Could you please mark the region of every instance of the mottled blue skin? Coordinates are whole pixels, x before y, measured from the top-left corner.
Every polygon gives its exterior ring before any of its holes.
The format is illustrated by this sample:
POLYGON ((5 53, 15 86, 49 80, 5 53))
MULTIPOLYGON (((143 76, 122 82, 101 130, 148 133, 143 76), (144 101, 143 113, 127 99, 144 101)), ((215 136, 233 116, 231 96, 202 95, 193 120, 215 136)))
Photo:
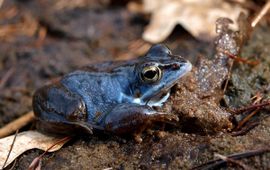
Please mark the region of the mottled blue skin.
POLYGON ((166 94, 169 90, 177 81, 181 77, 191 70, 191 65, 188 61, 179 56, 172 55, 169 49, 162 45, 154 45, 145 56, 129 61, 109 62, 88 66, 79 70, 66 75, 59 81, 53 84, 43 87, 36 92, 33 98, 33 108, 38 121, 38 129, 49 132, 69 134, 81 129, 91 132, 93 128, 114 132, 119 134, 132 132, 137 133, 143 130, 146 126, 150 126, 154 122, 166 122, 177 119, 174 115, 161 113, 156 111, 149 106, 147 102, 152 101, 152 105, 159 105, 158 101, 162 94, 166 94), (150 65, 154 65, 158 67, 162 70, 162 78, 156 82, 150 83, 144 82, 140 77, 143 68, 150 65))

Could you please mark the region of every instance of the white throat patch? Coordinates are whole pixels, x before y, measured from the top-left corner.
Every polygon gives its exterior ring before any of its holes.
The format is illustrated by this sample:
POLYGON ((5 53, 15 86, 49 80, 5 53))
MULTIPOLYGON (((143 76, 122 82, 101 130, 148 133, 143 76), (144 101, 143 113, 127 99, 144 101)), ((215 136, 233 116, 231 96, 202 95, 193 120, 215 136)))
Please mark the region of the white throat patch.
POLYGON ((166 95, 165 95, 161 98, 158 100, 151 100, 147 102, 143 102, 140 98, 136 98, 132 100, 132 102, 138 104, 142 105, 146 105, 146 104, 151 107, 155 106, 160 107, 162 106, 164 102, 166 102, 170 95, 170 92, 167 92, 166 95))

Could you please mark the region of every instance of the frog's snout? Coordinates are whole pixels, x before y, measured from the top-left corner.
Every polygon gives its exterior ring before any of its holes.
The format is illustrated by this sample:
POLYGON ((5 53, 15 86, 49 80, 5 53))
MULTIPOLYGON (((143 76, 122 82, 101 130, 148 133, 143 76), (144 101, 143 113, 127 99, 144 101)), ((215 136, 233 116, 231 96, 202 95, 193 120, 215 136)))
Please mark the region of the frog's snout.
POLYGON ((184 60, 180 62, 178 62, 173 64, 171 68, 173 69, 171 70, 178 70, 184 73, 186 73, 190 71, 191 71, 192 67, 192 65, 188 60, 184 60))
POLYGON ((179 63, 177 63, 173 64, 172 67, 173 70, 178 70, 184 67, 188 67, 190 66, 187 66, 191 64, 187 61, 179 63))
POLYGON ((171 70, 179 70, 182 65, 180 64, 175 64, 177 63, 173 64, 172 64, 171 68, 173 69, 171 70))
POLYGON ((182 67, 186 67, 186 72, 188 72, 192 70, 192 65, 189 61, 185 61, 187 62, 183 64, 184 66, 182 67))

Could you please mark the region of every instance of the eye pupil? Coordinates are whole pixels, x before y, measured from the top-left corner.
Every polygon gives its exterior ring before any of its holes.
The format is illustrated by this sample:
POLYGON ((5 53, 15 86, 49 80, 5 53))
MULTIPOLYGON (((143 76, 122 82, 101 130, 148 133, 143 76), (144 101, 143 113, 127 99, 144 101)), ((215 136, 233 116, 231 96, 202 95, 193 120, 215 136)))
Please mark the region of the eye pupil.
POLYGON ((144 74, 144 78, 145 77, 149 79, 153 79, 156 75, 158 73, 154 70, 148 70, 150 71, 146 71, 144 74))

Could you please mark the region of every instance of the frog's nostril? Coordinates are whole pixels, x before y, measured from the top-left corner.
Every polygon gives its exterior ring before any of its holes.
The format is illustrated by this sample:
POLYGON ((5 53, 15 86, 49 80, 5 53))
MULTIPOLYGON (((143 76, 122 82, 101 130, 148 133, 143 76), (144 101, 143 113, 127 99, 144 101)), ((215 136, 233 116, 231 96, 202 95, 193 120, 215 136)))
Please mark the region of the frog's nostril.
POLYGON ((179 69, 181 66, 181 64, 176 64, 176 63, 172 65, 172 69, 175 70, 179 69))
POLYGON ((182 67, 186 65, 185 63, 181 63, 180 65, 179 63, 179 67, 182 67))

